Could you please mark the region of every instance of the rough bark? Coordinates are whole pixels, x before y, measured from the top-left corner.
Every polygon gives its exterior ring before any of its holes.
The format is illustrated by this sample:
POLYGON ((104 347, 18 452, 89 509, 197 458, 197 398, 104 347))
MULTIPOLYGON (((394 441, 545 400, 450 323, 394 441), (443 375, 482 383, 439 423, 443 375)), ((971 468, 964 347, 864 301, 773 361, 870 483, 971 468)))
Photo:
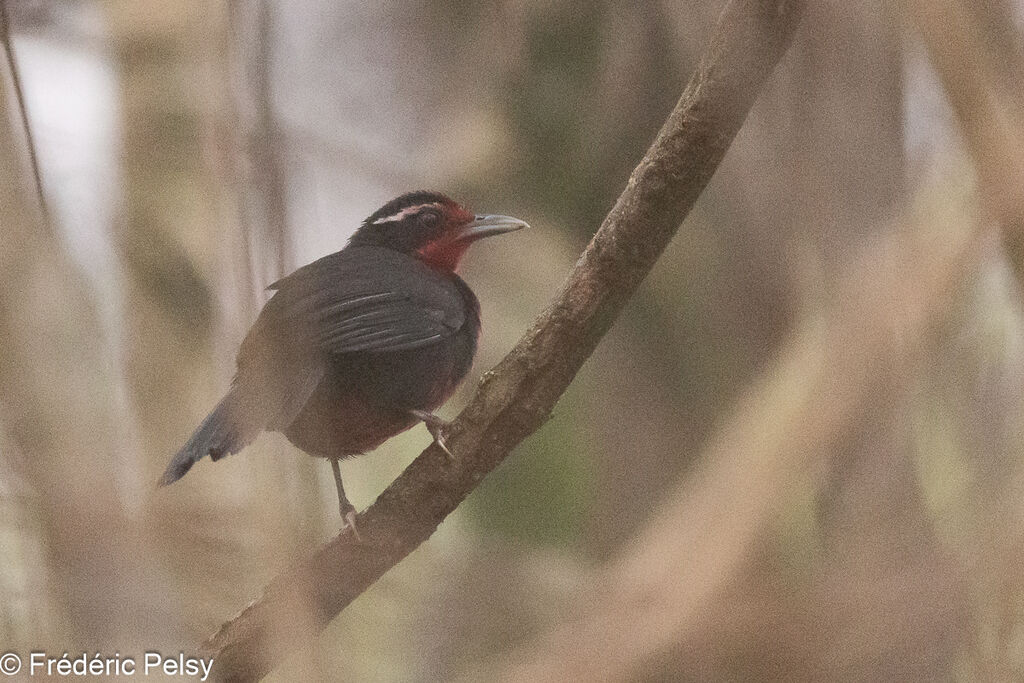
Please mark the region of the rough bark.
MULTIPOLYGON (((746 390, 703 451, 700 468, 670 491, 632 544, 598 574, 588 590, 576 596, 577 610, 494 666, 469 673, 463 680, 550 682, 648 680, 638 673, 674 653, 696 670, 691 677, 706 680, 723 623, 742 621, 750 613, 742 608, 724 616, 721 600, 741 570, 757 558, 761 540, 787 501, 803 486, 820 489, 834 455, 828 451, 857 428, 854 422, 895 357, 908 357, 921 351, 921 340, 938 315, 947 311, 945 297, 968 269, 977 266, 985 234, 976 216, 944 209, 907 218, 907 226, 864 252, 845 273, 822 315, 806 316, 791 334, 772 369, 746 390)), ((810 668, 805 678, 831 680, 877 680, 879 670, 921 673, 916 664, 878 656, 895 648, 890 636, 867 635, 857 627, 879 612, 861 605, 844 605, 842 592, 831 584, 803 595, 806 604, 820 606, 811 627, 806 626, 807 610, 801 610, 769 636, 771 654, 793 663, 789 671, 810 668), (836 654, 825 666, 814 659, 823 650, 836 654)), ((898 592, 888 603, 898 609, 927 589, 898 592)), ((916 564, 904 579, 945 577, 916 564)))
POLYGON ((263 675, 306 638, 311 637, 365 589, 431 535, 438 525, 513 448, 550 418, 551 409, 671 239, 718 166, 762 86, 786 48, 805 4, 798 0, 736 0, 728 4, 701 63, 672 113, 552 304, 502 362, 484 377, 476 394, 445 436, 456 458, 451 462, 433 445, 420 455, 357 521, 364 541, 356 544, 349 535, 338 536, 312 557, 271 581, 263 597, 221 628, 202 648, 215 657, 214 670, 221 680, 255 680, 263 675))

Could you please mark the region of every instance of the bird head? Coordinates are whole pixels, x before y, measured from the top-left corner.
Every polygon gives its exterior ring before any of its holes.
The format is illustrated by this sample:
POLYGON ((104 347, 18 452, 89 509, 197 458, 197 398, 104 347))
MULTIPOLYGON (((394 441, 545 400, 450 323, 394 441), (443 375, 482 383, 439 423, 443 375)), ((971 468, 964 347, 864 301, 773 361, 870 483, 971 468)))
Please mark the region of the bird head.
POLYGON ((525 222, 512 217, 499 215, 477 215, 443 194, 425 191, 419 191, 402 195, 388 202, 365 220, 349 241, 351 245, 372 245, 410 254, 433 267, 454 272, 469 245, 481 238, 513 231, 528 226, 525 222))

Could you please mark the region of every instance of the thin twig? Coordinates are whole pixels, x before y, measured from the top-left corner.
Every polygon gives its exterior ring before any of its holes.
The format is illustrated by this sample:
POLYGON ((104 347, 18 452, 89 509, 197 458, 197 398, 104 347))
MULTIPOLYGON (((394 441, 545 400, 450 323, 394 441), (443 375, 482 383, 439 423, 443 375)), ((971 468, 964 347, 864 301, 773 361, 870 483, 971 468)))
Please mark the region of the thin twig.
POLYGON ((453 423, 445 438, 456 457, 451 463, 436 445, 425 450, 357 520, 364 542, 355 544, 347 534, 337 537, 304 562, 276 577, 257 601, 223 626, 202 648, 214 657, 214 671, 220 680, 256 680, 320 630, 349 603, 432 534, 439 524, 520 442, 543 424, 556 402, 668 244, 719 165, 767 77, 787 47, 805 4, 804 0, 734 0, 728 3, 698 69, 650 149, 633 173, 616 204, 577 263, 556 299, 502 362, 485 377, 469 405, 453 423))
POLYGON ((52 231, 53 227, 51 219, 51 215, 43 186, 35 139, 32 130, 23 89, 12 42, 9 17, 7 7, 7 0, 0 0, 0 36, 11 75, 13 89, 17 103, 23 131, 28 149, 28 155, 40 209, 45 227, 52 231))
POLYGON ((285 190, 286 182, 281 163, 280 138, 274 105, 274 91, 271 76, 275 35, 275 20, 269 0, 260 0, 256 9, 257 34, 256 45, 258 52, 254 57, 255 85, 255 94, 258 113, 254 138, 250 142, 254 158, 264 176, 262 186, 267 202, 265 228, 273 248, 273 261, 270 265, 275 280, 287 274, 291 259, 286 195, 285 190))

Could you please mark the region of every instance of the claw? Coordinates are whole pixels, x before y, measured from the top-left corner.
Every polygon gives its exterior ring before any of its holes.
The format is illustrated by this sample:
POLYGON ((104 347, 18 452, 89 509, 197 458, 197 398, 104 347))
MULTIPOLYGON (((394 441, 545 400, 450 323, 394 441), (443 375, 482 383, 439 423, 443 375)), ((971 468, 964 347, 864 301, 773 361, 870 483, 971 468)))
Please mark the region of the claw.
POLYGON ((439 433, 432 433, 432 435, 436 444, 446 455, 449 461, 454 461, 455 457, 451 450, 448 447, 445 441, 443 436, 439 433))
POLYGON ((355 539, 358 543, 362 543, 362 539, 358 531, 356 523, 356 512, 354 509, 350 509, 343 514, 343 521, 342 532, 351 531, 355 539))
POLYGON ((442 430, 448 426, 447 422, 429 412, 417 410, 409 410, 410 414, 422 421, 431 435, 435 443, 447 457, 449 461, 453 461, 455 457, 445 441, 442 430))

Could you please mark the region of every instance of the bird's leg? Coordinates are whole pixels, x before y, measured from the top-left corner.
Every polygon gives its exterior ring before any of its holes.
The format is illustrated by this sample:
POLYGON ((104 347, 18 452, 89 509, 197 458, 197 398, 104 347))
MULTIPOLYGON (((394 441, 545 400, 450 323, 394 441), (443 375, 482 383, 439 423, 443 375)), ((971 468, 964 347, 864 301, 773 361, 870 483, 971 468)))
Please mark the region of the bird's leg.
POLYGON ((345 493, 341 477, 339 464, 337 459, 332 458, 330 460, 336 486, 339 504, 339 509, 343 522, 343 530, 349 529, 353 534, 357 542, 362 542, 356 524, 356 511, 353 505, 349 501, 345 493))
POLYGON ((453 460, 454 456, 446 443, 442 434, 442 430, 446 428, 449 423, 433 414, 429 412, 414 409, 409 411, 409 413, 423 422, 439 448, 448 456, 449 460, 453 460))

